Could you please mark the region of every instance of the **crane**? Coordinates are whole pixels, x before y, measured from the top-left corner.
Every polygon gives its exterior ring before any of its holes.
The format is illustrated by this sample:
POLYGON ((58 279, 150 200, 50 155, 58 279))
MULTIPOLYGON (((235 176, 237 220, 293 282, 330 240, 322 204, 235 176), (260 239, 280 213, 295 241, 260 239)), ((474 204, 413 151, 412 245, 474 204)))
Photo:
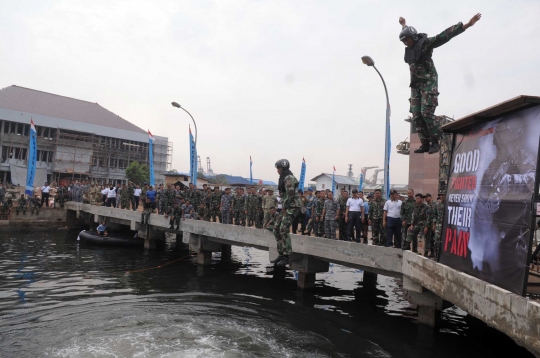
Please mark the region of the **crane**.
POLYGON ((366 177, 367 170, 374 168, 378 168, 378 166, 372 166, 368 167, 362 167, 361 170, 361 174, 359 180, 359 190, 362 190, 364 182, 368 183, 367 182, 367 175, 366 177))
POLYGON ((204 170, 201 163, 201 159, 199 155, 197 156, 198 160, 198 173, 199 173, 204 175, 204 170))
POLYGON ((211 169, 210 157, 208 157, 206 158, 207 162, 207 174, 212 175, 214 174, 212 168, 211 169))
POLYGON ((349 169, 347 173, 347 177, 352 178, 354 177, 354 174, 352 170, 352 164, 347 164, 349 165, 349 169))
POLYGON ((370 180, 369 180, 365 182, 372 185, 376 185, 377 183, 378 173, 385 170, 383 169, 376 169, 374 174, 373 175, 370 180))

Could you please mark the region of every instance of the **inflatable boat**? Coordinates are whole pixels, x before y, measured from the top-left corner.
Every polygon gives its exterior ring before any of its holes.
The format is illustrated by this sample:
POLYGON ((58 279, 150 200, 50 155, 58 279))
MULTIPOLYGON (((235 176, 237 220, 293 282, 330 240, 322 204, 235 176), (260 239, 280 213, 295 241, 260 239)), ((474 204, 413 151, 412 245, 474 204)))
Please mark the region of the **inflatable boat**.
POLYGON ((97 232, 92 232, 84 230, 80 232, 77 240, 80 240, 89 243, 98 245, 115 246, 127 246, 131 247, 136 246, 144 246, 144 239, 140 238, 136 238, 116 235, 113 233, 106 236, 98 235, 97 232))

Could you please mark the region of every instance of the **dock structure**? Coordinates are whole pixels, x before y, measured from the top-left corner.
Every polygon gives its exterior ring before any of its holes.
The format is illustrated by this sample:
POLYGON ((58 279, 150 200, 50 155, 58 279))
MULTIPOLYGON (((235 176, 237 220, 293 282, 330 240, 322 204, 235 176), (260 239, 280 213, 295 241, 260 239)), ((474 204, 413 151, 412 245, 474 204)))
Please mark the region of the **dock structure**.
MULTIPOLYGON (((293 252, 290 258, 290 269, 298 271, 298 288, 308 289, 314 286, 317 273, 328 271, 330 262, 364 270, 364 280, 371 280, 379 274, 403 280, 403 288, 411 302, 418 305, 418 323, 434 327, 441 310, 450 303, 507 335, 540 357, 540 303, 533 301, 409 251, 399 249, 290 234, 293 252)), ((193 251, 197 252, 198 265, 211 265, 212 252, 222 252, 222 260, 230 259, 232 245, 253 247, 268 251, 270 260, 278 255, 274 235, 267 230, 194 220, 181 221, 182 240, 193 251)), ((169 227, 169 221, 161 215, 151 214, 148 225, 141 225, 141 212, 71 202, 65 204, 67 224, 71 226, 89 225, 93 228, 104 219, 112 225, 121 225, 137 231, 139 236, 145 240, 145 249, 155 249, 157 240, 164 240, 169 227)))

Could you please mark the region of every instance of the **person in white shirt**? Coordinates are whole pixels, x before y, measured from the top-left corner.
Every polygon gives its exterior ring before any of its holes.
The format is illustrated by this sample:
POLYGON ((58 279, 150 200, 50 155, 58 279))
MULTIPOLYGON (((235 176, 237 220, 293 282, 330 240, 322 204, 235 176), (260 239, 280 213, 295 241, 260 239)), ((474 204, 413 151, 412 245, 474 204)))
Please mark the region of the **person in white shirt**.
POLYGON ((44 203, 44 201, 47 208, 49 205, 49 196, 50 188, 48 184, 48 182, 45 182, 44 186, 42 186, 41 191, 42 191, 41 206, 42 208, 44 203))
POLYGON ((101 192, 103 201, 103 205, 106 205, 107 200, 108 192, 109 189, 105 186, 102 186, 101 192))
POLYGON ((140 199, 141 192, 142 194, 142 188, 141 190, 140 185, 137 184, 135 189, 134 190, 134 198, 133 209, 135 212, 138 208, 140 199))
POLYGON ((355 236, 355 242, 360 243, 362 231, 362 225, 364 214, 364 203, 362 199, 358 196, 358 190, 355 188, 352 192, 352 197, 347 200, 346 205, 345 220, 347 224, 347 241, 352 241, 353 232, 353 226, 356 232, 355 236))
POLYGON ((107 195, 106 206, 115 208, 116 206, 116 188, 111 184, 107 191, 107 195))
POLYGON ((383 225, 386 229, 386 234, 387 240, 386 247, 390 247, 401 248, 402 234, 401 235, 402 224, 400 216, 402 201, 398 199, 400 194, 395 190, 390 190, 390 200, 387 200, 384 206, 383 219, 383 225))

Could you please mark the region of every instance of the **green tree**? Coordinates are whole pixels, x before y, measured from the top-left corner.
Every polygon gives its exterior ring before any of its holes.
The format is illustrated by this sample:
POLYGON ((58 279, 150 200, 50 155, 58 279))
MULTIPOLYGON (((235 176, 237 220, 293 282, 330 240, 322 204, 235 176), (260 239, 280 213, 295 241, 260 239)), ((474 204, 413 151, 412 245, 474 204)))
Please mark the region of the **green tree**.
POLYGON ((145 182, 149 182, 149 167, 145 164, 142 165, 135 161, 131 162, 125 170, 126 176, 128 180, 133 182, 133 183, 141 185, 145 182))

